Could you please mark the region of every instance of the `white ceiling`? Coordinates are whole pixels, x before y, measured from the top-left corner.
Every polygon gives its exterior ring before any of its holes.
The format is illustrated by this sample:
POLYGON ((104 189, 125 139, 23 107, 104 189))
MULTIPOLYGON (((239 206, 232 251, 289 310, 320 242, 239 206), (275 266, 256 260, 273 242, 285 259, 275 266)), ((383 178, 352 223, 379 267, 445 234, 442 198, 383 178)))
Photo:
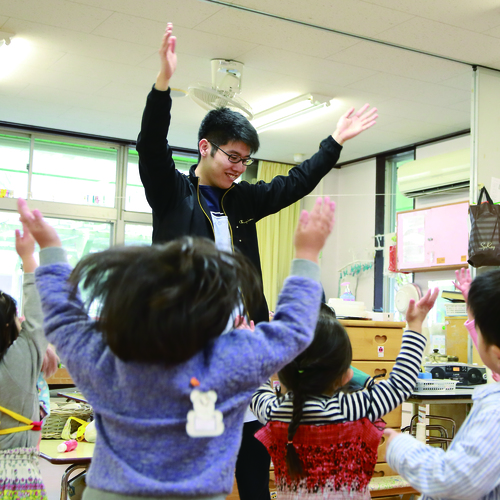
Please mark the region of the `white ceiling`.
MULTIPOLYGON (((172 21, 177 39, 178 67, 171 86, 187 90, 189 83, 210 82, 210 59, 234 59, 244 63, 242 98, 249 102, 256 112, 297 95, 311 92, 336 97, 335 101, 326 114, 295 127, 263 131, 258 157, 278 161, 293 162, 293 154, 314 154, 321 139, 333 132, 337 119, 345 109, 368 102, 380 109, 377 125, 345 146, 341 160, 353 159, 469 128, 472 69, 466 62, 500 70, 500 7, 497 0, 257 0, 242 0, 224 3, 194 0, 0 0, 0 31, 13 33, 31 43, 32 51, 11 75, 0 79, 0 121, 11 122, 134 140, 137 136, 146 96, 155 79, 158 67, 157 49, 167 22, 172 21), (447 60, 338 33, 348 33, 453 59, 447 60), (237 6, 260 12, 240 10, 237 6)), ((176 146, 196 149, 197 130, 205 111, 187 97, 174 99, 170 142, 176 146)))

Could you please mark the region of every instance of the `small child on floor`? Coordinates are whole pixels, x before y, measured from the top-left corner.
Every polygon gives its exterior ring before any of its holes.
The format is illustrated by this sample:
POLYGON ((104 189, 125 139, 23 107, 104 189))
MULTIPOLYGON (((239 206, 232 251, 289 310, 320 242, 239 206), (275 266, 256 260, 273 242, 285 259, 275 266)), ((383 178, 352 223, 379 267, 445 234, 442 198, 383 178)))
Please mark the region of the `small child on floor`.
POLYGON ((41 426, 37 383, 47 346, 43 330, 43 317, 39 298, 36 290, 34 272, 37 265, 34 256, 35 243, 28 230, 24 228, 23 234, 16 230, 16 251, 22 260, 24 273, 23 288, 25 320, 21 323, 17 315, 15 299, 0 290, 0 460, 0 498, 12 499, 21 498, 43 500, 46 496, 39 466, 39 455, 37 447, 41 434, 41 426))
POLYGON ((97 439, 84 496, 85 500, 149 498, 223 500, 233 487, 235 461, 241 440, 244 413, 254 391, 263 381, 290 361, 312 341, 321 297, 318 255, 333 227, 334 203, 318 199, 310 214, 302 212, 295 235, 296 259, 292 266, 292 275, 285 281, 273 322, 256 324, 254 331, 239 328, 221 336, 233 311, 243 303, 250 308, 260 293, 259 279, 255 269, 243 255, 218 250, 209 239, 186 237, 153 247, 117 247, 87 256, 71 271, 55 230, 46 223, 38 211, 31 212, 24 200, 17 201, 22 221, 26 224, 41 248, 36 280, 44 311, 46 333, 76 383, 94 409, 97 439), (98 321, 91 320, 86 312, 92 302, 101 304, 98 321), (80 299, 77 288, 79 284, 90 293, 86 308, 80 299))
POLYGON ((433 293, 429 292, 417 303, 411 300, 406 317, 409 329, 403 335, 401 350, 389 378, 377 384, 372 380, 365 389, 354 391, 350 384, 353 375, 350 365, 352 358, 352 348, 347 332, 327 309, 320 313, 313 341, 309 347, 277 374, 288 390, 285 396, 276 395, 269 383, 264 384, 253 396, 251 407, 261 422, 268 424, 255 435, 267 448, 273 461, 279 500, 312 499, 371 499, 368 487, 377 459, 377 451, 385 424, 380 418, 394 409, 409 397, 415 387, 426 341, 421 332, 423 322, 428 312, 433 306, 438 293, 437 288, 433 293))
MULTIPOLYGON (((401 475, 416 489, 423 494, 422 499, 433 498, 463 500, 492 500, 500 498, 500 382, 477 386, 472 394, 473 404, 471 411, 447 450, 427 446, 408 435, 398 433, 392 430, 386 430, 388 441, 386 456, 388 464, 401 475)), ((497 314, 500 302, 500 270, 494 270, 476 277, 472 282, 466 295, 469 319, 474 321, 477 334, 477 348, 483 363, 495 373, 500 373, 500 324, 497 314)), ((463 276, 458 276, 460 287, 464 285, 463 276)))

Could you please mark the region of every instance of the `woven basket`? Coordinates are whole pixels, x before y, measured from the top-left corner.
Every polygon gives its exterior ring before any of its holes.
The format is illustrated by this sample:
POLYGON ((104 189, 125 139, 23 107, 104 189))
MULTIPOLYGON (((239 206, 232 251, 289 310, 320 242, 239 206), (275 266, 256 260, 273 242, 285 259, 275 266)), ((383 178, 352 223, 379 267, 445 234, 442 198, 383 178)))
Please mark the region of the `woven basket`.
POLYGON ((47 439, 61 439, 61 433, 68 418, 71 417, 76 417, 81 419, 87 421, 92 417, 93 413, 92 407, 87 404, 80 404, 81 408, 79 409, 72 408, 66 409, 62 405, 60 408, 52 409, 50 414, 45 421, 42 428, 42 438, 47 439))
POLYGON ((441 379, 417 379, 417 387, 415 392, 425 392, 429 391, 434 392, 454 392, 456 388, 458 382, 457 380, 441 379))

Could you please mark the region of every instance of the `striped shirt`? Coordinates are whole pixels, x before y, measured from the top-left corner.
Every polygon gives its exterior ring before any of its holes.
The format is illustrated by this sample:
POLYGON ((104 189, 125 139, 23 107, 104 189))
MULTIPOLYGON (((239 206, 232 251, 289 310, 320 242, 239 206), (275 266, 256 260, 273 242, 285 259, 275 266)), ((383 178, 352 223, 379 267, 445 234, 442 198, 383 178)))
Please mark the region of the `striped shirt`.
MULTIPOLYGON (((426 342, 425 337, 419 333, 411 331, 406 331, 403 336, 401 349, 389 378, 377 384, 369 383, 365 389, 351 393, 345 393, 341 392, 332 396, 311 396, 305 401, 301 424, 311 424, 320 425, 353 421, 366 417, 372 422, 392 411, 410 396, 416 384, 426 342)), ((270 421, 290 422, 293 412, 293 395, 291 391, 279 400, 268 382, 255 391, 252 399, 251 408, 260 421, 265 424, 270 421)))
POLYGON ((493 383, 475 388, 472 398, 474 402, 471 412, 453 440, 447 451, 427 446, 408 435, 399 435, 390 442, 386 454, 388 464, 406 479, 412 486, 423 494, 422 499, 492 500, 500 500, 500 383, 493 383))

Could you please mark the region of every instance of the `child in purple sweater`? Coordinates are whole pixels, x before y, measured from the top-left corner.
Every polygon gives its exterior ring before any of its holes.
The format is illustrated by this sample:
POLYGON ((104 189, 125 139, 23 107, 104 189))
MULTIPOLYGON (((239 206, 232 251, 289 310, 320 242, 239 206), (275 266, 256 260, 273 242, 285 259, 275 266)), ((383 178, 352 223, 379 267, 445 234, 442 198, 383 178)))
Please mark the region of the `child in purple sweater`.
POLYGON ((93 406, 98 434, 84 499, 179 498, 222 500, 232 490, 235 462, 241 439, 244 413, 256 388, 308 346, 312 339, 318 314, 322 289, 319 283, 318 255, 333 226, 334 204, 327 199, 318 200, 311 213, 302 212, 295 236, 296 257, 290 277, 285 281, 273 322, 258 324, 254 330, 238 329, 221 336, 233 311, 243 303, 248 308, 259 294, 258 275, 243 255, 219 251, 210 240, 189 237, 150 247, 118 247, 87 256, 71 271, 55 229, 47 225, 38 211, 31 212, 23 199, 17 203, 21 218, 40 245, 40 265, 35 275, 44 313, 46 334, 70 372, 76 384, 93 406), (86 313, 91 303, 100 305, 99 319, 93 322, 86 313), (87 293, 86 308, 76 291, 79 283, 87 293))

